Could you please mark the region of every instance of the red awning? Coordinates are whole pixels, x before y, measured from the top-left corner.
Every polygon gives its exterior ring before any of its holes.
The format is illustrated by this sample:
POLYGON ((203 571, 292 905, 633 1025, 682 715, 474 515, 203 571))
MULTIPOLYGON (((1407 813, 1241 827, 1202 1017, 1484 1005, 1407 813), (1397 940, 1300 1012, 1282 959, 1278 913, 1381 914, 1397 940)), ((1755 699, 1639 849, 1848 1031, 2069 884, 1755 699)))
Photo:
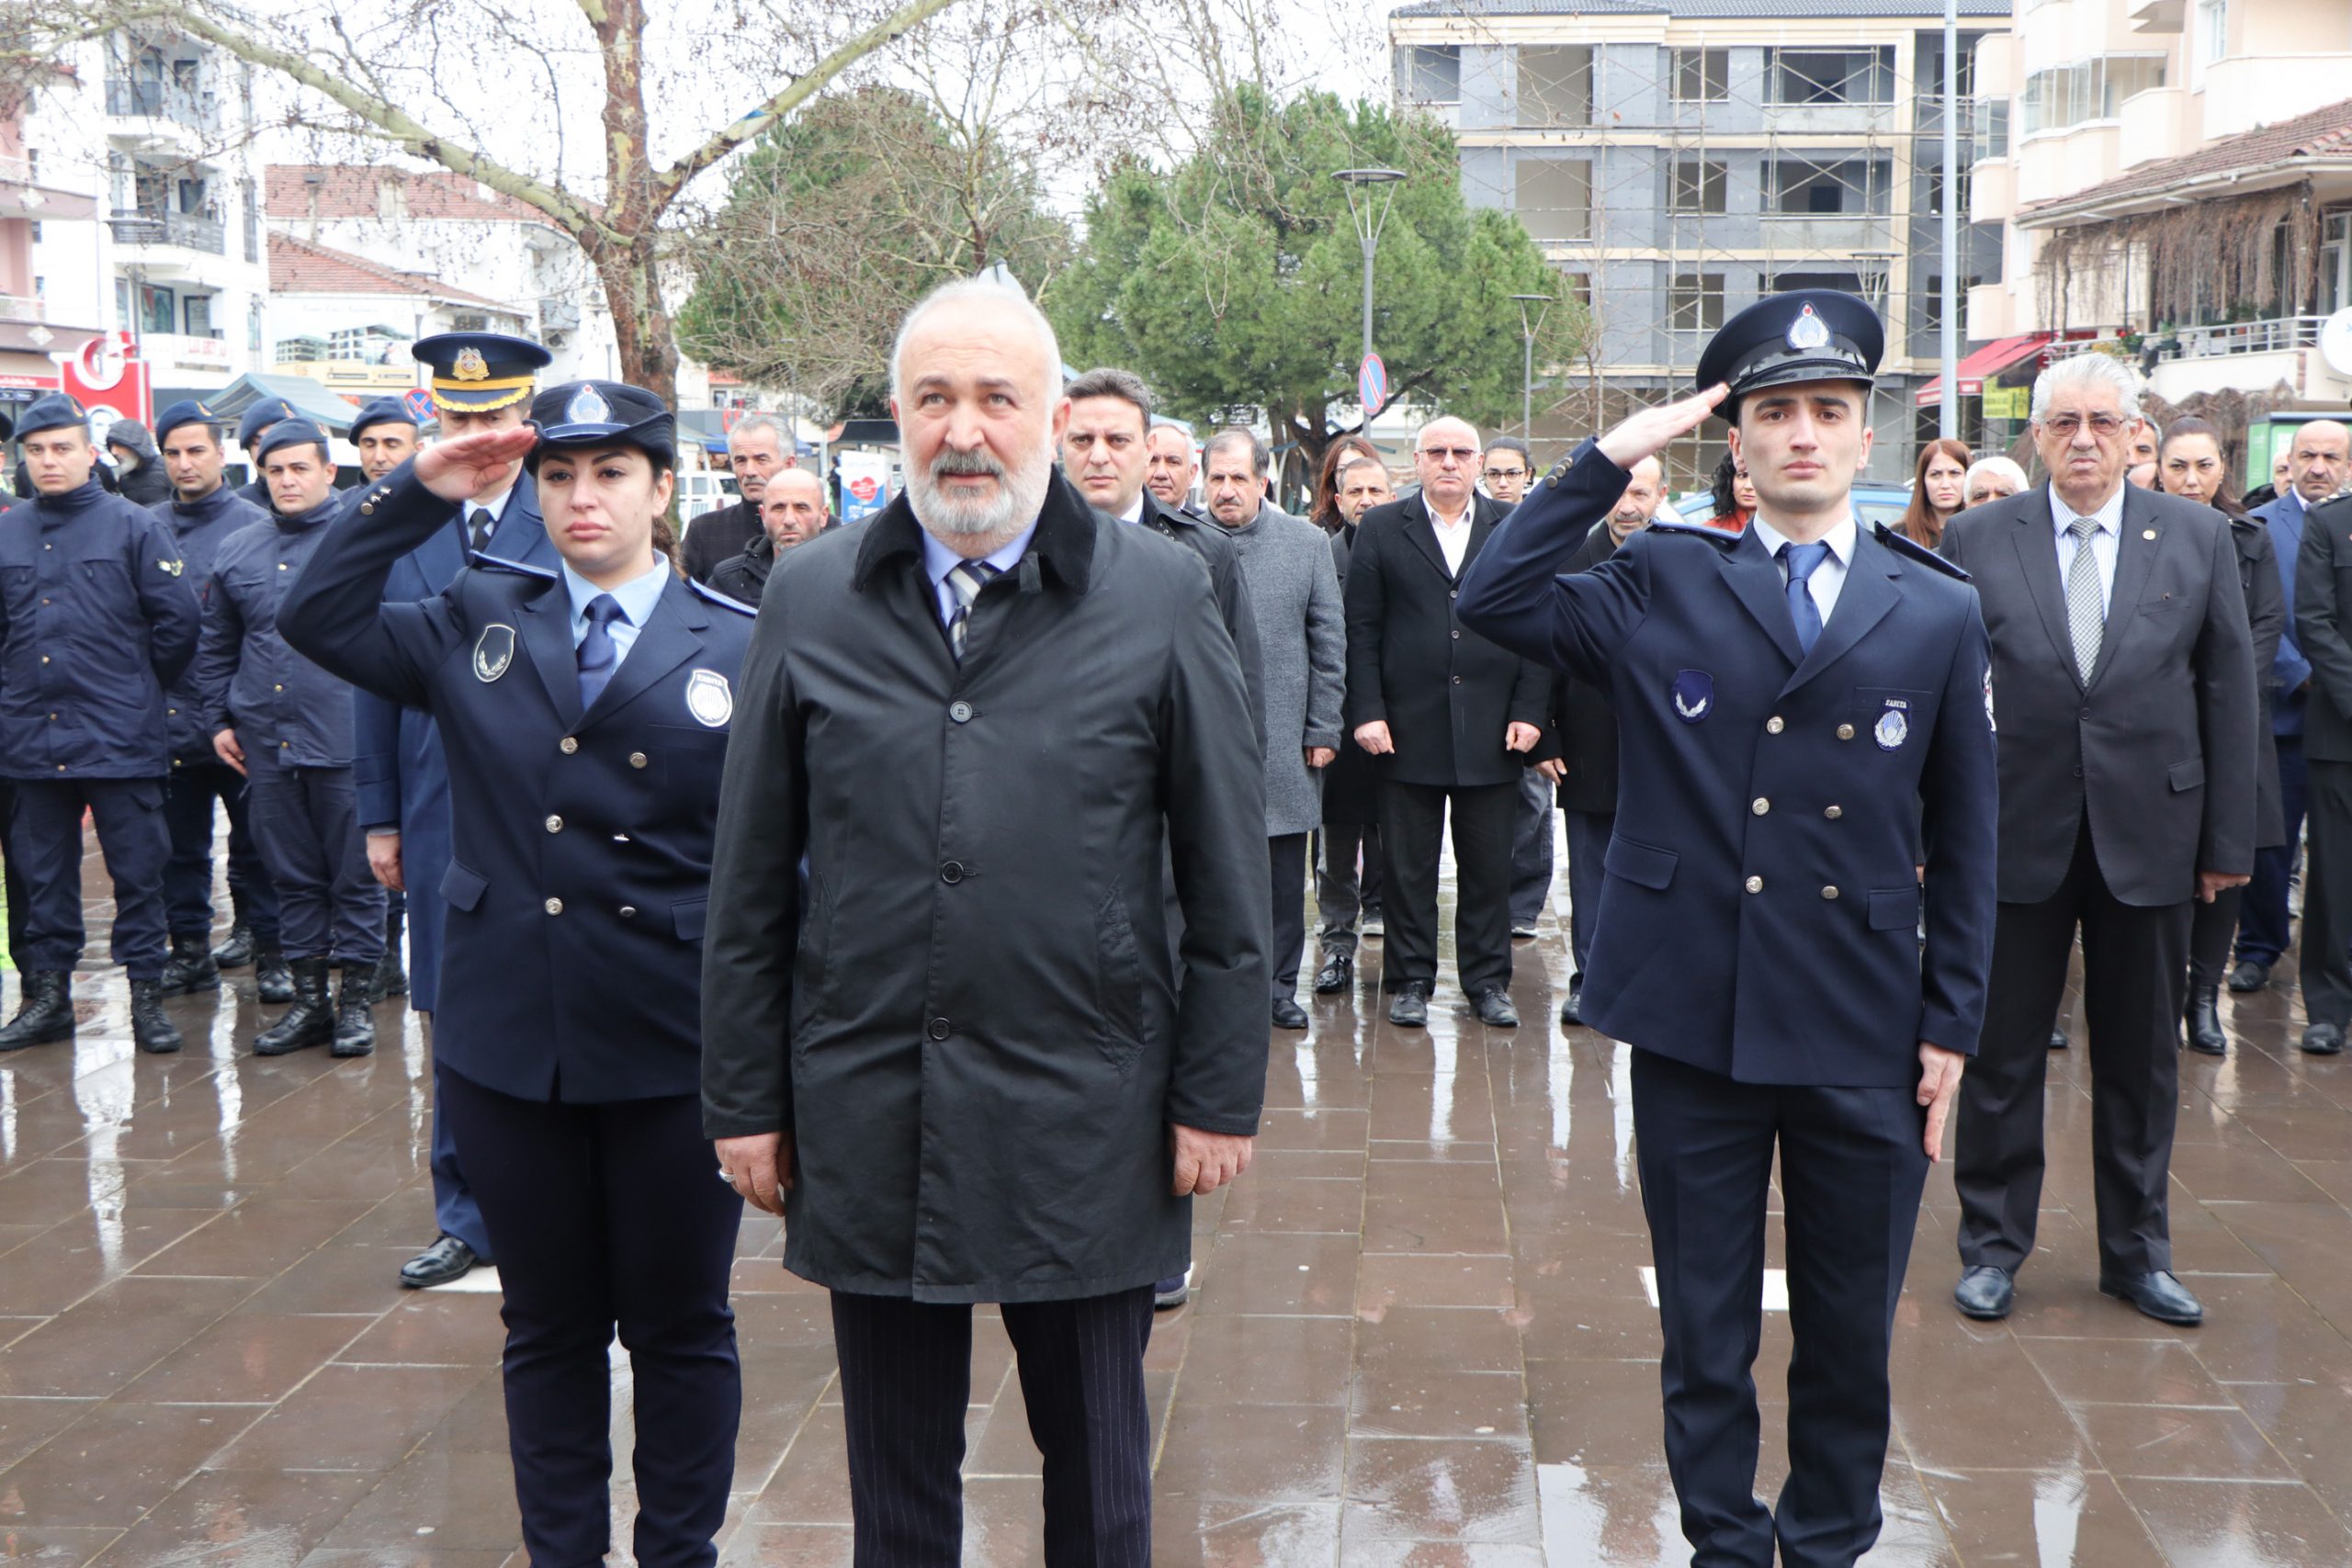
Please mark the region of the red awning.
MULTIPOLYGON (((1981 396, 1985 379, 2044 347, 2052 341, 2052 333, 2036 333, 1999 339, 1970 353, 1959 361, 1955 370, 1961 397, 1981 396)), ((1942 378, 1939 375, 1920 387, 1915 394, 1916 406, 1933 407, 1940 401, 1942 378)))

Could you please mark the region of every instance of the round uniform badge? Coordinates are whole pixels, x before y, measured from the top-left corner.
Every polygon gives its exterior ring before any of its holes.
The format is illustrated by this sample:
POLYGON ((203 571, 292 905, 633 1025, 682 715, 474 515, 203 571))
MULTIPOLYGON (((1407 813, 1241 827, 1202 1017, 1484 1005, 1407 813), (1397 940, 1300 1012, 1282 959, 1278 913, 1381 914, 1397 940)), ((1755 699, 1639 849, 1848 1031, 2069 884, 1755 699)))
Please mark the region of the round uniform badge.
POLYGON ((690 716, 707 728, 723 728, 731 718, 732 706, 731 688, 724 675, 710 670, 697 669, 690 674, 685 692, 686 704, 690 716))
POLYGON ((1883 712, 1874 727, 1874 740, 1883 750, 1892 751, 1899 749, 1907 739, 1908 728, 1906 715, 1900 709, 1890 706, 1883 712))
POLYGON ((516 633, 514 627, 502 623, 492 623, 485 627, 478 638, 472 656, 472 670, 478 680, 485 683, 493 682, 506 673, 513 662, 516 633))

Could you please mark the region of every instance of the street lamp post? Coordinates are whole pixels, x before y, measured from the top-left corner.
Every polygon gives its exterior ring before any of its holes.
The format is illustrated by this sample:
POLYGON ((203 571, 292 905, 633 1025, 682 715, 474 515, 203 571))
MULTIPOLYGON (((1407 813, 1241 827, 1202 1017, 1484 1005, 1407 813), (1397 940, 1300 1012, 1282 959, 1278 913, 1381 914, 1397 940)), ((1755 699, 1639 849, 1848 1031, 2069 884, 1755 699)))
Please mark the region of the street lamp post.
POLYGON ((1377 242, 1393 199, 1393 186, 1406 177, 1402 171, 1382 167, 1335 170, 1333 176, 1346 186, 1348 203, 1362 246, 1363 268, 1362 353, 1366 359, 1373 354, 1374 265, 1377 242))
POLYGON ((1510 297, 1518 304, 1521 321, 1523 346, 1522 404, 1522 438, 1532 441, 1532 378, 1533 341, 1552 300, 1550 296, 1539 294, 1517 294, 1510 297), (1532 319, 1528 310, 1531 305, 1537 307, 1532 319))

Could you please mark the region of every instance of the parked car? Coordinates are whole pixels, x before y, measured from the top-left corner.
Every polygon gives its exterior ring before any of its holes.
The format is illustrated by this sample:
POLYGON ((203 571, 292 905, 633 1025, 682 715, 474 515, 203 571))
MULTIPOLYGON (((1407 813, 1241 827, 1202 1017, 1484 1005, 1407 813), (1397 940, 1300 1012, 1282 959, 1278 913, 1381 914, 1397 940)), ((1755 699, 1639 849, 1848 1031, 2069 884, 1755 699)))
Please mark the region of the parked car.
MULTIPOLYGON (((1858 484, 1851 492, 1859 520, 1865 527, 1883 521, 1890 527, 1897 526, 1909 506, 1910 493, 1907 486, 1879 484, 1858 484)), ((1696 490, 1673 497, 1670 503, 1686 523, 1702 524, 1714 516, 1714 502, 1710 490, 1696 490)))

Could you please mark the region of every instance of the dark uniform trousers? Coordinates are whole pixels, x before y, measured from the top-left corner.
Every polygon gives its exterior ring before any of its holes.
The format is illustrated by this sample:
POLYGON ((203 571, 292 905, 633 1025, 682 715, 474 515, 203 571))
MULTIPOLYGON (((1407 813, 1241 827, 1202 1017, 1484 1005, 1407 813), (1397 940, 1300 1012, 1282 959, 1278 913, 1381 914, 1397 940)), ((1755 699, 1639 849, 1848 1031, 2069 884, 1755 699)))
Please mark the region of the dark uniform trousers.
POLYGON ((1563 811, 1567 845, 1570 901, 1571 950, 1574 974, 1580 976, 1585 973, 1598 920, 1603 881, 1605 850, 1614 829, 1615 813, 1563 811))
POLYGON ((2114 897, 2099 870, 2086 818, 2067 873, 2050 899, 1998 906, 1985 1021, 1978 1055, 1962 1080, 1955 1179, 1962 1211, 1959 1250, 1963 1265, 2018 1269, 2033 1249, 2044 1167, 2043 1101, 2050 1024, 2060 1002, 2077 925, 2084 956, 2084 1005, 2093 1084, 2092 1125, 2097 1225, 2102 1274, 2133 1275, 2172 1269, 2165 1188, 2177 1114, 2178 1028, 2184 1004, 2191 901, 2152 907, 2127 905, 2114 897))
POLYGON ((177 766, 165 781, 164 812, 170 847, 164 880, 168 929, 172 937, 208 938, 212 929, 213 851, 217 800, 226 808, 229 823, 227 874, 234 923, 246 926, 263 946, 277 946, 280 939, 277 897, 252 828, 247 781, 223 762, 177 766))
POLYGON ((1537 769, 1528 768, 1521 780, 1521 804, 1514 827, 1510 893, 1510 925, 1515 929, 1533 930, 1549 903, 1555 871, 1555 817, 1554 786, 1537 769))
POLYGON ((2299 957, 2301 982, 2307 1016, 2312 1023, 2352 1024, 2352 762, 2311 758, 2306 773, 2309 844, 2299 957))
POLYGON ((594 1568, 609 1550, 609 1343, 616 1328, 633 1365, 638 1510, 633 1552, 643 1568, 699 1568, 714 1562, 741 1412, 741 1382, 728 1284, 743 1202, 715 1173, 695 1094, 590 1103, 526 1100, 493 1091, 443 1066, 435 1079, 502 1267, 505 1401, 525 1543, 535 1568, 594 1568))
POLYGON ((1391 991, 1412 980, 1433 985, 1437 967, 1437 925, 1441 840, 1450 816, 1457 879, 1455 921, 1458 971, 1464 990, 1474 995, 1490 986, 1508 986, 1511 976, 1510 887, 1512 840, 1521 802, 1518 782, 1476 786, 1425 785, 1384 779, 1380 784, 1385 914, 1383 985, 1391 991))
POLYGON ((6 908, 6 938, 10 961, 20 970, 28 965, 28 958, 26 926, 28 897, 17 855, 9 838, 9 824, 13 818, 15 792, 14 781, 0 780, 0 891, 5 891, 6 908))
POLYGON ((1776 1541, 1784 1568, 1850 1564, 1874 1543, 1883 1519, 1877 1493, 1889 1436, 1889 1358, 1894 1317, 1928 1165, 1922 1143, 1925 1115, 1910 1089, 1752 1085, 1636 1048, 1632 1053, 1633 1109, 1643 1201, 1652 1236, 1664 1341, 1661 1366, 1668 1460, 1698 1568, 1772 1568, 1776 1541), (1770 1511, 1753 1495, 1760 1428, 1751 1369, 1759 1349, 1767 1202, 1777 1145, 1784 1202, 1792 1356, 1788 1371, 1790 1478, 1770 1511))
POLYGON ((1323 947, 1352 951, 1358 941, 1361 920, 1383 914, 1380 836, 1376 825, 1326 822, 1317 831, 1316 878, 1319 942, 1323 947))
MULTIPOLYGON (((1046 1568, 1143 1568, 1150 1562, 1150 1431, 1142 1362, 1152 1324, 1153 1290, 1147 1286, 1102 1296, 1001 1305, 1004 1326, 1013 1345, 1031 1433, 1043 1457, 1046 1568)), ((970 1390, 971 1307, 837 1292, 831 1296, 843 1398, 857 1568, 954 1568, 961 1562, 962 1506, 960 1482, 970 1390)))
POLYGON ((330 959, 346 968, 374 967, 384 946, 384 890, 370 873, 356 810, 353 770, 348 767, 282 767, 263 745, 247 751, 254 829, 277 893, 283 949, 289 959, 330 959))
POLYGON ((2251 881, 2243 890, 2236 957, 2274 966, 2292 940, 2290 908, 2290 886, 2305 822, 2308 773, 2301 734, 2275 736, 2285 843, 2257 849, 2251 881))
POLYGON ((1270 986, 1272 998, 1277 1000, 1295 997, 1305 941, 1305 890, 1308 833, 1271 836, 1268 841, 1272 888, 1272 944, 1270 948, 1270 986))
POLYGON ((20 865, 25 892, 26 942, 16 960, 28 971, 69 972, 77 964, 85 946, 82 871, 84 811, 89 811, 113 887, 116 906, 111 953, 134 980, 160 979, 168 950, 163 882, 170 848, 163 810, 164 779, 16 780, 8 841, 20 865))

